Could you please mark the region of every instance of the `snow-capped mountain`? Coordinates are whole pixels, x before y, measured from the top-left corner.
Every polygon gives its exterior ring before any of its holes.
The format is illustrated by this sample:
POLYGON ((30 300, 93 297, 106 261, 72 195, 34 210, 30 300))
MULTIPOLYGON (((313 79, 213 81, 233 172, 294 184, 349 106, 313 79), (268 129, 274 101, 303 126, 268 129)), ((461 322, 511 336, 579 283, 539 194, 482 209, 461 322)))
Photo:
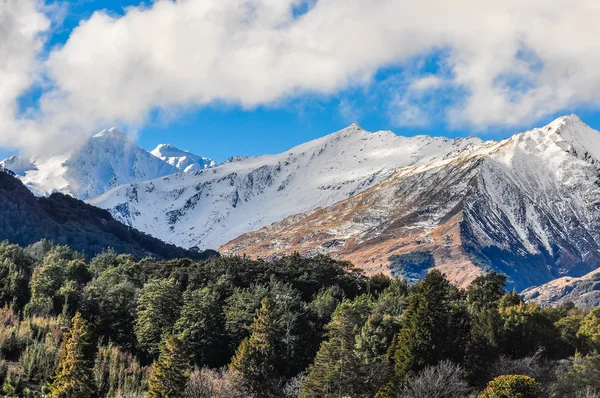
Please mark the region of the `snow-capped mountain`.
POLYGON ((216 162, 212 159, 199 156, 178 148, 169 144, 160 144, 153 150, 150 153, 160 159, 175 167, 179 170, 185 172, 193 172, 216 166, 216 162))
POLYGON ((10 157, 1 161, 0 162, 0 167, 6 169, 10 170, 18 176, 24 176, 28 171, 37 170, 36 166, 28 159, 14 155, 10 157))
POLYGON ((234 158, 214 168, 192 173, 184 173, 120 187, 90 200, 92 204, 108 209, 117 219, 164 240, 186 247, 218 248, 225 254, 244 254, 267 257, 298 251, 303 254, 327 253, 348 260, 370 272, 384 271, 403 275, 414 253, 431 256, 431 264, 410 265, 410 269, 435 266, 461 285, 467 284, 479 273, 493 269, 507 274, 512 285, 519 290, 565 276, 581 276, 600 266, 600 133, 588 127, 574 115, 558 118, 547 126, 518 134, 500 142, 484 142, 476 138, 454 140, 424 136, 406 138, 387 132, 368 133, 355 124, 334 134, 301 145, 281 154, 247 158, 234 158))
POLYGON ((298 146, 280 154, 246 158, 233 158, 217 167, 192 173, 184 173, 117 188, 90 200, 92 204, 108 209, 119 220, 169 242, 186 247, 218 247, 244 233, 255 230, 292 215, 331 205, 356 194, 386 179, 400 168, 422 164, 476 148, 483 143, 479 138, 452 139, 422 136, 405 138, 386 131, 370 133, 354 124, 344 130, 298 146))
POLYGON ((88 140, 83 146, 72 153, 40 159, 28 160, 16 157, 12 157, 3 161, 4 167, 15 172, 24 183, 37 195, 46 195, 56 191, 70 194, 81 199, 90 198, 117 186, 134 182, 147 180, 179 172, 177 168, 158 158, 134 144, 126 134, 115 128, 111 128, 100 132, 88 140))
POLYGON ((564 275, 583 275, 600 266, 600 133, 591 129, 574 115, 558 119, 546 127, 525 132, 498 143, 483 143, 473 150, 459 152, 421 165, 402 168, 383 182, 339 203, 309 213, 299 214, 257 231, 239 237, 221 248, 224 254, 241 253, 264 256, 296 251, 307 254, 324 252, 353 261, 357 265, 371 271, 386 270, 400 274, 406 270, 406 255, 417 252, 431 254, 436 267, 440 268, 456 282, 465 285, 479 272, 495 269, 507 274, 513 286, 520 289, 543 283, 564 275))

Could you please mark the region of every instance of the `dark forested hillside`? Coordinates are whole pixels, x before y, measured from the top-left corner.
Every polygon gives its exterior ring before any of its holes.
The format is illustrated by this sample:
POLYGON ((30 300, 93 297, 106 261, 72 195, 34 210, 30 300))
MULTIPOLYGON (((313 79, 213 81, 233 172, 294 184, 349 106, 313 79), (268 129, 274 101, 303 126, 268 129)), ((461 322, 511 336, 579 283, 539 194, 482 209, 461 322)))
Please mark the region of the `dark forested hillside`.
POLYGON ((109 247, 120 253, 127 253, 141 258, 149 255, 161 258, 183 258, 203 259, 218 254, 213 251, 200 252, 190 251, 166 243, 115 221, 110 213, 63 194, 55 193, 48 197, 36 197, 16 178, 8 171, 3 170, 0 174, 0 240, 5 240, 22 245, 28 245, 44 239, 67 245, 74 250, 84 253, 88 256, 96 255, 109 247))

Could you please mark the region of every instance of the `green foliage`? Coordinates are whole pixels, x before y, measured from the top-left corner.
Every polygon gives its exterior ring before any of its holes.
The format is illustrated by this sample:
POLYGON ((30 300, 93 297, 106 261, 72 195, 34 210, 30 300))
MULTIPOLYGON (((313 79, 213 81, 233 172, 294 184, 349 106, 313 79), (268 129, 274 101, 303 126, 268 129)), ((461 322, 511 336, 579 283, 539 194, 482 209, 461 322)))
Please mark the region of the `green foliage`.
POLYGON ((553 397, 585 397, 584 393, 591 391, 596 393, 600 392, 600 356, 584 356, 578 355, 569 361, 568 365, 564 371, 559 373, 559 377, 552 386, 551 391, 553 397))
POLYGON ((23 249, 17 245, 13 245, 5 241, 0 243, 0 306, 12 305, 15 310, 20 311, 26 305, 30 298, 29 283, 34 263, 34 259, 27 255, 23 249))
POLYGON ((228 350, 223 350, 228 344, 228 338, 225 327, 225 317, 222 310, 223 303, 221 293, 210 287, 199 289, 187 290, 184 295, 184 302, 180 317, 175 326, 175 331, 181 340, 185 342, 189 352, 193 355, 194 364, 216 368, 225 365, 231 356, 228 350))
POLYGON ((103 397, 183 396, 224 398, 261 397, 374 397, 418 396, 463 397, 466 391, 481 391, 493 376, 514 374, 527 375, 541 381, 547 396, 576 396, 600 390, 596 352, 600 347, 600 311, 582 312, 571 304, 547 309, 524 303, 517 293, 504 293, 504 276, 492 273, 478 277, 467 290, 458 289, 436 270, 415 284, 381 275, 368 279, 349 264, 323 256, 304 258, 296 254, 269 262, 242 257, 220 257, 202 261, 183 259, 161 260, 118 254, 118 249, 104 251, 90 261, 67 247, 42 241, 24 249, 0 242, 0 299, 5 306, 0 311, 0 383, 6 394, 25 396, 71 389, 78 395, 86 385, 103 397), (74 326, 65 337, 62 331, 74 313, 87 327, 86 339, 73 340, 74 326), (74 374, 88 374, 84 387, 73 387, 74 374), (192 367, 199 369, 188 380, 187 375, 192 367), (95 347, 90 336, 98 336, 100 343, 95 347), (215 370, 229 363, 229 370, 215 370), (153 361, 152 377, 147 366, 153 361), (85 351, 84 357, 72 354, 85 351))
POLYGON ((445 358, 458 363, 463 362, 468 331, 468 316, 464 299, 458 289, 449 283, 445 276, 438 271, 434 270, 430 272, 424 280, 418 283, 409 300, 409 305, 402 319, 402 327, 397 336, 395 344, 390 347, 390 352, 388 356, 394 368, 394 376, 386 391, 391 391, 406 384, 411 376, 428 366, 434 365, 445 358))
POLYGON ((301 397, 319 397, 362 396, 368 388, 364 372, 364 363, 356 347, 355 337, 367 320, 373 304, 369 297, 361 296, 354 301, 344 300, 338 307, 333 315, 331 322, 327 326, 327 340, 322 343, 313 363, 309 368, 307 377, 302 386, 301 397))
POLYGON ((505 376, 500 376, 490 382, 479 398, 540 398, 542 393, 541 384, 531 377, 519 375, 503 375, 505 376))
POLYGON ((181 397, 184 391, 189 371, 189 360, 185 352, 182 342, 175 336, 171 335, 166 337, 160 346, 160 354, 158 358, 154 363, 150 372, 150 377, 148 381, 148 397, 153 398, 174 398, 181 397))
POLYGON ((105 346, 102 345, 98 347, 94 368, 94 374, 96 385, 98 386, 99 396, 113 397, 119 394, 122 396, 137 395, 141 395, 145 390, 147 386, 147 369, 141 365, 133 355, 123 351, 112 343, 105 346))
POLYGON ((93 361, 95 345, 92 339, 91 333, 86 322, 78 312, 73 319, 71 327, 69 331, 65 336, 65 340, 62 345, 60 356, 60 363, 57 370, 55 379, 50 388, 49 398, 92 398, 97 396, 97 389, 94 378, 93 367, 93 361))
POLYGON ((252 322, 258 308, 260 308, 261 302, 268 294, 269 290, 266 285, 254 285, 248 288, 236 288, 231 296, 225 300, 224 312, 226 317, 226 329, 232 337, 233 343, 236 345, 249 335, 248 327, 252 322))
POLYGON ((581 325, 576 335, 577 338, 581 339, 584 343, 586 350, 591 352, 600 353, 600 306, 590 311, 581 321, 581 325))
POLYGON ((500 314, 503 325, 503 335, 504 352, 514 357, 523 357, 532 354, 541 349, 553 348, 555 344, 559 341, 560 335, 555 323, 554 314, 533 304, 522 304, 515 306, 500 309, 500 314))
POLYGON ((502 297, 506 294, 505 290, 506 276, 495 272, 493 272, 477 277, 469 286, 466 291, 468 305, 472 312, 479 312, 490 309, 496 309, 502 297))
POLYGON ((181 305, 181 295, 173 279, 165 280, 154 280, 147 283, 142 290, 137 303, 137 318, 134 328, 139 347, 152 356, 158 355, 159 350, 159 343, 165 335, 170 334, 175 323, 179 317, 179 313, 181 305))
POLYGON ((239 374, 247 388, 252 391, 259 397, 267 397, 274 396, 271 383, 275 380, 277 360, 277 332, 278 328, 274 302, 268 296, 262 300, 260 309, 256 313, 256 317, 249 328, 251 336, 243 340, 231 362, 230 368, 239 374))

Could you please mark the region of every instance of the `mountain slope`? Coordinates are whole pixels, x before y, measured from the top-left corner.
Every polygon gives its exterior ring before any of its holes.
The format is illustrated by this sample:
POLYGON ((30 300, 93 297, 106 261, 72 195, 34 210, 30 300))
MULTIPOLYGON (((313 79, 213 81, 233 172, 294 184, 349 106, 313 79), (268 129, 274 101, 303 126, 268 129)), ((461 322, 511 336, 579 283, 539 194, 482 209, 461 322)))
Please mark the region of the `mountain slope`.
POLYGON ((432 254, 434 264, 448 274, 455 282, 464 285, 480 271, 495 269, 507 274, 512 285, 520 290, 565 275, 580 276, 600 266, 600 188, 597 145, 600 134, 586 126, 575 115, 558 119, 546 127, 519 134, 499 143, 488 143, 473 151, 462 153, 420 166, 403 168, 385 181, 347 200, 308 214, 300 214, 255 232, 241 236, 221 248, 224 253, 266 256, 292 252, 309 253, 326 252, 351 261, 369 271, 384 270, 401 274, 407 270, 405 256, 415 252, 432 254))
POLYGON ((384 180, 402 167, 421 164, 482 145, 482 141, 476 138, 452 140, 445 138, 420 136, 411 138, 401 137, 389 132, 369 133, 355 124, 343 130, 293 148, 284 153, 250 158, 234 158, 214 168, 192 173, 180 174, 117 188, 90 200, 92 204, 108 209, 116 219, 166 241, 186 247, 197 246, 202 248, 217 247, 244 233, 258 229, 291 215, 334 204, 384 180))
POLYGON ((36 195, 45 195, 55 192, 63 192, 78 198, 84 199, 97 195, 117 186, 133 182, 142 181, 179 172, 177 168, 159 159, 133 143, 126 134, 114 128, 99 132, 94 136, 82 147, 73 153, 61 156, 55 156, 32 162, 18 158, 19 162, 8 159, 4 161, 4 167, 13 170, 36 195))
POLYGON ((217 254, 211 251, 203 252, 193 252, 165 243, 115 221, 107 211, 86 204, 67 195, 56 193, 46 197, 35 197, 11 172, 2 170, 0 174, 0 240, 5 240, 22 245, 28 245, 44 239, 48 239, 60 244, 67 244, 73 249, 84 253, 90 257, 111 247, 120 253, 129 253, 139 257, 152 256, 160 258, 173 258, 184 257, 203 259, 217 254))
POLYGON ((149 153, 175 167, 179 170, 185 172, 191 172, 198 171, 216 166, 216 162, 212 159, 202 157, 180 149, 169 144, 161 144, 149 153))

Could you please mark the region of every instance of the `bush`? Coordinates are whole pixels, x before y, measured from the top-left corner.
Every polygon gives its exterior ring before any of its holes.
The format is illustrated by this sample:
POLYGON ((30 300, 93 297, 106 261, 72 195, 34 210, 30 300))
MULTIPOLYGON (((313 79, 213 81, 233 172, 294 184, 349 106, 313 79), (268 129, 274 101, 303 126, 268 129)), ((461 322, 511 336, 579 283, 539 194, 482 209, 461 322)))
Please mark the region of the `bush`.
POLYGON ((116 396, 129 397, 141 396, 147 385, 147 368, 140 365, 136 358, 131 354, 124 352, 112 343, 110 343, 106 346, 100 346, 96 356, 94 368, 94 376, 100 395, 110 397, 116 396))
POLYGON ((490 382, 479 398, 536 398, 541 397, 542 392, 540 383, 528 376, 518 375, 503 375, 505 376, 500 376, 490 382))
POLYGON ((461 398, 467 396, 470 388, 464 378, 464 372, 463 368, 449 361, 442 361, 439 365, 426 368, 417 374, 417 376, 409 380, 402 396, 404 398, 420 398, 424 397, 433 398, 461 398))
POLYGON ((184 393, 184 398, 252 398, 252 395, 243 389, 241 381, 233 373, 226 370, 215 370, 205 368, 193 371, 189 377, 184 393))

